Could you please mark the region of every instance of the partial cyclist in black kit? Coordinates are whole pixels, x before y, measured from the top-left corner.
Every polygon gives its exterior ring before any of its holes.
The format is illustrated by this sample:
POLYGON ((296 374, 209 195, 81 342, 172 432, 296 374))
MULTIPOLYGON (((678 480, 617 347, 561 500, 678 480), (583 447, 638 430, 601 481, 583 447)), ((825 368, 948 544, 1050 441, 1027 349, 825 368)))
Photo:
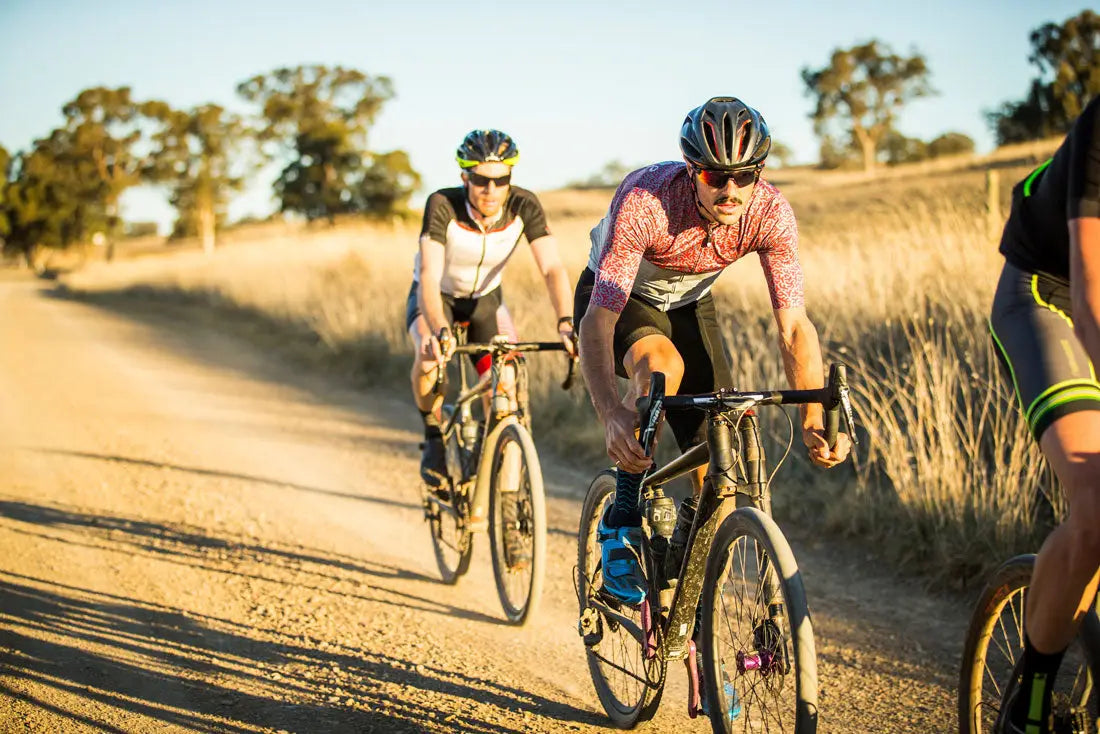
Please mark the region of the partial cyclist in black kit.
POLYGON ((1062 659, 1096 593, 1100 560, 1100 387, 1093 368, 1100 358, 1100 97, 1087 106, 1053 156, 1013 188, 1012 207, 999 248, 1007 259, 996 290, 989 326, 1031 432, 1062 484, 1070 510, 1064 522, 1049 535, 1039 552, 1026 602, 1024 648, 1020 678, 1007 688, 994 732, 1013 734, 1046 734, 1051 731, 1052 684, 1062 659))

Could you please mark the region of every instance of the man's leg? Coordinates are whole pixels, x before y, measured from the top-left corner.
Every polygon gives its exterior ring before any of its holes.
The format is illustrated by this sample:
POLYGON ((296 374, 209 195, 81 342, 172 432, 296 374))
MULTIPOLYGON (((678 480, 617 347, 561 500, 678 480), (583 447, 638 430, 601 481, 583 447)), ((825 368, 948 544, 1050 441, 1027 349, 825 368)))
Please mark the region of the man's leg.
POLYGON ((414 348, 414 360, 410 374, 411 384, 414 400, 424 424, 424 449, 422 455, 420 470, 422 479, 431 486, 440 487, 446 479, 445 454, 441 432, 440 413, 443 397, 435 392, 436 378, 438 367, 437 361, 424 359, 422 349, 431 337, 426 321, 422 315, 417 315, 408 329, 414 348))
POLYGON ((1068 517, 1048 537, 1039 552, 1029 591, 1025 613, 1025 647, 1021 688, 1013 706, 1012 720, 1022 731, 1029 724, 1045 727, 1049 717, 1053 681, 1065 651, 1072 641, 1083 618, 1095 597, 1100 566, 1100 411, 1089 410, 1068 414, 1058 419, 1044 432, 1040 442, 1043 452, 1062 484, 1069 506, 1068 517))
MULTIPOLYGON (((639 506, 639 492, 643 474, 628 473, 620 470, 617 475, 616 495, 613 504, 601 520, 597 536, 601 544, 604 588, 622 601, 636 604, 641 602, 645 593, 645 579, 640 565, 641 539, 641 514, 639 506)), ((648 394, 652 373, 659 370, 666 375, 666 394, 675 394, 683 374, 683 361, 670 340, 665 335, 649 334, 635 341, 627 350, 623 363, 630 380, 623 404, 633 410, 637 399, 648 394)))
MULTIPOLYGON (((652 334, 641 338, 628 348, 624 361, 624 366, 629 377, 629 384, 622 404, 633 411, 638 399, 648 395, 653 372, 662 372, 665 376, 665 390, 667 395, 674 395, 678 389, 684 372, 683 360, 670 339, 662 335, 652 334)), ((638 506, 638 493, 643 474, 633 474, 620 471, 615 502, 609 520, 609 526, 616 527, 627 525, 636 526, 641 525, 641 515, 638 506)))

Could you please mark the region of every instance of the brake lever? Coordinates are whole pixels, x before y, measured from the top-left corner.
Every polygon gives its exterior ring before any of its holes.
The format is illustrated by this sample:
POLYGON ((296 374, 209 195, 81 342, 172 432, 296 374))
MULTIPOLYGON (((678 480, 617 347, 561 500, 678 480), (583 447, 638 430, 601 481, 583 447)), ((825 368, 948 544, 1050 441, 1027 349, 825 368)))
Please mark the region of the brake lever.
POLYGON ((563 390, 568 391, 572 386, 574 382, 577 365, 580 357, 567 355, 569 363, 566 377, 561 386, 563 390))
POLYGON ((848 435, 852 445, 856 447, 859 443, 855 434, 855 425, 853 411, 848 387, 845 383, 839 390, 840 403, 842 410, 842 415, 845 425, 845 431, 848 435))

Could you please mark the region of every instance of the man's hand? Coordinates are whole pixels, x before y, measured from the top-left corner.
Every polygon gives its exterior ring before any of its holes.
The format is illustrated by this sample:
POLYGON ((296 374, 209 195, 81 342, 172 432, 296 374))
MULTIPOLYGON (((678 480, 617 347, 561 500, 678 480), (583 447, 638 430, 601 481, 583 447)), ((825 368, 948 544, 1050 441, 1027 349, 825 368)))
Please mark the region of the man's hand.
POLYGON ((830 468, 844 461, 850 453, 851 443, 849 436, 841 431, 837 435, 836 445, 832 450, 828 446, 823 428, 819 426, 803 428, 803 441, 807 447, 810 458, 816 464, 825 468, 830 468))
POLYGON ((445 362, 450 359, 454 351, 455 343, 449 328, 445 326, 439 330, 437 339, 433 339, 436 345, 440 359, 445 362))
POLYGON ((570 357, 576 357, 578 353, 577 342, 577 338, 575 334, 574 323, 572 317, 564 317, 558 320, 558 334, 570 357))
POLYGON ((620 405, 604 416, 606 445, 608 455, 621 470, 630 473, 642 473, 650 467, 652 460, 646 456, 642 447, 635 437, 638 426, 638 416, 636 412, 620 405))

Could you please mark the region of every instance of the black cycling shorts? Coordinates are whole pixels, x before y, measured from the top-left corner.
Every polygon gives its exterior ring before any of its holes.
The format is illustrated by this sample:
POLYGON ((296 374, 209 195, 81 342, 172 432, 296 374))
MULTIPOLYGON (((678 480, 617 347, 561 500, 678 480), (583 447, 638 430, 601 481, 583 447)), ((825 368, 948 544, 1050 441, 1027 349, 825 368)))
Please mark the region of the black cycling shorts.
POLYGON ((1053 422, 1064 415, 1083 410, 1100 410, 1100 387, 1091 363, 1073 330, 1069 282, 1048 274, 1024 271, 1006 262, 996 289, 989 324, 997 352, 1010 377, 1029 429, 1037 441, 1053 422))
MULTIPOLYGON (((665 312, 631 293, 615 327, 613 342, 616 372, 621 377, 627 377, 623 363, 627 350, 640 339, 649 335, 658 334, 668 337, 684 361, 685 371, 678 393, 684 395, 714 392, 719 389, 732 387, 731 369, 721 336, 713 297, 709 294, 698 301, 665 312)), ((671 411, 665 415, 682 452, 705 440, 704 415, 701 411, 671 411)), ((581 275, 576 288, 574 302, 574 320, 578 330, 589 303, 595 280, 595 273, 587 267, 581 275)))
MULTIPOLYGON (((444 312, 449 323, 463 322, 468 324, 467 335, 467 343, 486 343, 499 334, 504 334, 513 340, 518 340, 517 333, 509 313, 502 301, 502 289, 499 287, 478 298, 457 297, 446 293, 441 293, 444 312)), ((421 314, 418 303, 418 283, 413 281, 407 300, 406 309, 406 330, 410 330, 417 317, 421 314)), ((481 352, 469 356, 479 373, 483 373, 489 368, 483 358, 489 353, 481 352)))

